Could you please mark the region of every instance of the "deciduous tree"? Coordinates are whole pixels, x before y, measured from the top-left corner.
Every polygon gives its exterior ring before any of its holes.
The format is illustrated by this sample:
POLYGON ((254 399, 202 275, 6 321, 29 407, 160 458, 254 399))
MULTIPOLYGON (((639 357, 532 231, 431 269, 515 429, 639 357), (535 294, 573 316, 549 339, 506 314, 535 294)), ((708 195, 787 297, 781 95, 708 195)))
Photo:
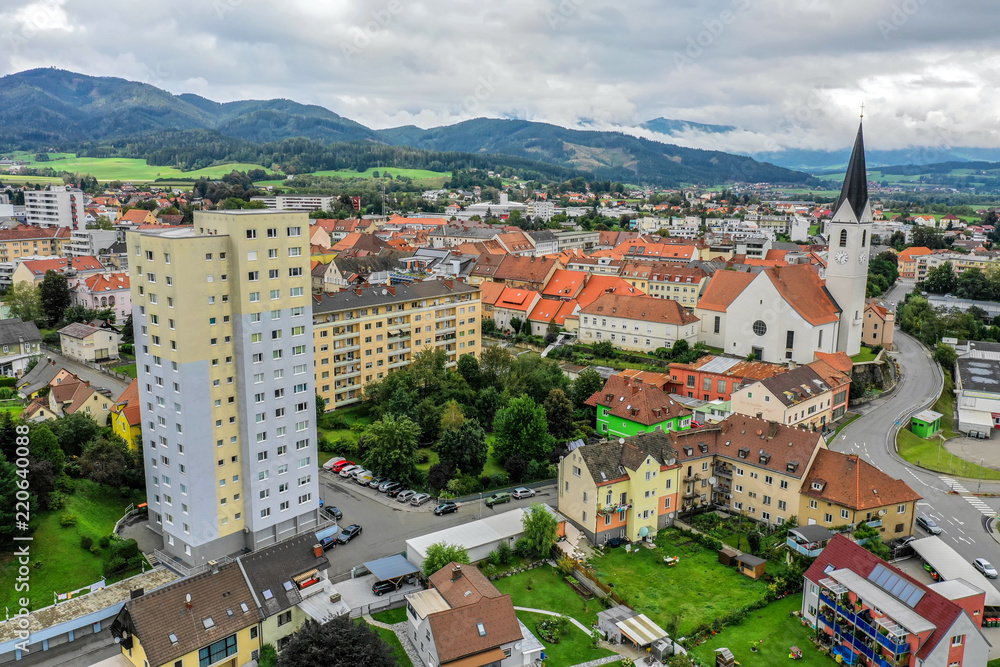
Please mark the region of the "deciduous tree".
POLYGON ((45 318, 39 291, 36 287, 29 282, 18 282, 11 287, 4 298, 4 303, 7 307, 11 317, 20 319, 26 322, 43 322, 45 318))
POLYGON ((541 504, 533 504, 527 512, 522 516, 523 536, 524 542, 530 550, 530 554, 521 554, 529 558, 548 558, 557 539, 557 519, 553 513, 541 504))
POLYGON ((498 460, 505 461, 516 453, 528 460, 545 460, 553 445, 553 438, 548 432, 544 407, 537 404, 530 396, 521 396, 511 400, 508 406, 499 411, 494 420, 494 430, 496 437, 494 452, 498 460))
POLYGON ((444 430, 437 445, 437 450, 441 463, 448 463, 459 469, 464 474, 478 476, 484 468, 488 455, 488 448, 485 431, 476 420, 470 419, 465 421, 456 429, 448 429, 444 430))
POLYGON ((308 618, 300 629, 292 635, 291 640, 279 654, 278 667, 314 667, 319 664, 328 667, 354 667, 358 665, 397 667, 398 663, 390 647, 367 624, 355 623, 346 614, 320 624, 308 618))
POLYGON ((458 545, 449 544, 444 542, 438 542, 429 546, 426 551, 425 557, 421 565, 421 569, 425 577, 429 577, 442 568, 452 562, 463 564, 469 564, 470 562, 466 548, 458 545))
POLYGON ((569 437, 575 432, 576 428, 573 422, 573 406, 562 389, 553 389, 546 398, 543 405, 548 423, 548 431, 557 439, 564 439, 569 437))
POLYGON ((398 417, 387 415, 370 425, 366 434, 367 453, 364 458, 364 466, 376 475, 391 476, 402 481, 411 480, 415 469, 417 444, 420 431, 416 423, 407 417, 398 417))
POLYGON ((64 311, 70 306, 72 299, 66 276, 54 270, 48 270, 39 287, 40 297, 43 311, 50 325, 55 324, 63 319, 64 311))

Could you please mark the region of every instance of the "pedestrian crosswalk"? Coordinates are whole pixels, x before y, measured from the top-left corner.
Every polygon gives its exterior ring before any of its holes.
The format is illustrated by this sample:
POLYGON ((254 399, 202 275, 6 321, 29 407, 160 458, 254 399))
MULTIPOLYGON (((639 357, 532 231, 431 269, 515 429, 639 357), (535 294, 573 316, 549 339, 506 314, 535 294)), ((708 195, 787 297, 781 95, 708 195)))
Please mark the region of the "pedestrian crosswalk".
POLYGON ((952 491, 958 494, 968 502, 977 510, 984 515, 990 517, 997 516, 997 512, 981 499, 974 495, 963 485, 954 479, 944 476, 939 477, 948 487, 952 491))

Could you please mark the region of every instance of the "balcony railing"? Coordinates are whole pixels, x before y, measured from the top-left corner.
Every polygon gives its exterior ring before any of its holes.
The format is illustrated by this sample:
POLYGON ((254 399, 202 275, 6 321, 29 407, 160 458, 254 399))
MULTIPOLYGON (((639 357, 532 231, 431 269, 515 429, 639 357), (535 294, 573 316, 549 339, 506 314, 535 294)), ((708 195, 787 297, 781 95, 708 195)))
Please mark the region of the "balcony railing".
POLYGON ((820 602, 832 608, 850 624, 856 627, 895 655, 900 655, 910 651, 910 644, 904 641, 898 643, 888 636, 881 633, 871 624, 862 619, 859 615, 850 609, 845 607, 828 595, 820 593, 820 602))
POLYGON ((800 544, 790 537, 786 537, 786 546, 790 549, 798 553, 808 557, 815 557, 819 556, 825 546, 815 543, 800 544))

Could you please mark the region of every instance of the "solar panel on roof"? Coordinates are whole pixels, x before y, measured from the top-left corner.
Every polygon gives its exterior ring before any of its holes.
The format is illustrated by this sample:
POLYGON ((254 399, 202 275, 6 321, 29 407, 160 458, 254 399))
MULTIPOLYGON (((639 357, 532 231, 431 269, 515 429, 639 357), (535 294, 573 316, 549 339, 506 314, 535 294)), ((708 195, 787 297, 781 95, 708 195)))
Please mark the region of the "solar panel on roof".
POLYGON ((922 599, 925 591, 890 570, 879 563, 868 576, 869 580, 907 605, 912 608, 922 599))

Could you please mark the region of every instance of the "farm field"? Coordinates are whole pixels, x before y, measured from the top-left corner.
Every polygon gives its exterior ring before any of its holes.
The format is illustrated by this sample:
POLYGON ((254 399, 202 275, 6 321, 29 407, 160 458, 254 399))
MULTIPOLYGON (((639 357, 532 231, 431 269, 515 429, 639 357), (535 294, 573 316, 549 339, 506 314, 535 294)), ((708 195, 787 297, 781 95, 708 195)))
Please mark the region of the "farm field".
POLYGON ((388 167, 381 168, 370 168, 362 172, 351 170, 331 170, 312 172, 316 176, 324 176, 347 179, 352 178, 373 178, 373 173, 377 171, 382 175, 388 173, 394 178, 400 176, 404 176, 413 180, 419 180, 443 178, 450 177, 451 172, 440 172, 418 169, 412 169, 388 167))
MULTIPOLYGON (((201 177, 218 178, 233 170, 244 171, 251 169, 260 169, 260 165, 244 163, 234 163, 214 166, 187 172, 167 166, 148 165, 143 159, 119 158, 100 158, 78 157, 70 153, 50 153, 48 161, 36 162, 33 155, 15 154, 14 157, 28 162, 30 167, 41 168, 48 167, 58 171, 90 174, 102 181, 120 180, 125 181, 152 181, 158 178, 183 178, 196 179, 201 177)), ((14 182, 14 178, 32 182, 63 182, 60 178, 29 176, 9 176, 0 174, 0 179, 14 182)))

